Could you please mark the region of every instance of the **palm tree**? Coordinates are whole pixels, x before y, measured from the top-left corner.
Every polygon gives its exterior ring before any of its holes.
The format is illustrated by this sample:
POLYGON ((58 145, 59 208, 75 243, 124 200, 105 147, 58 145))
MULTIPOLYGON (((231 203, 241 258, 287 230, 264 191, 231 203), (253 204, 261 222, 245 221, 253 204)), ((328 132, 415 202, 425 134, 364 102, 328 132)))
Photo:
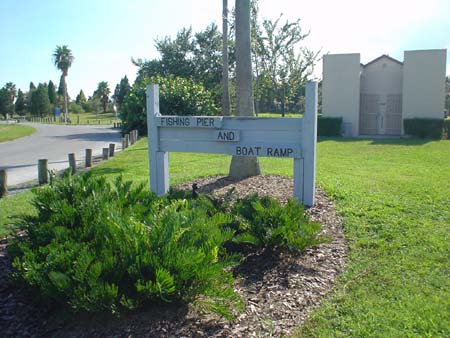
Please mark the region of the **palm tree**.
POLYGON ((64 121, 67 122, 68 112, 68 104, 67 91, 66 76, 68 75, 68 71, 74 61, 74 57, 71 51, 66 44, 62 46, 57 46, 53 54, 53 58, 54 64, 62 73, 61 78, 61 83, 63 84, 64 100, 64 105, 63 109, 64 113, 64 121))
POLYGON ((110 90, 107 82, 105 81, 101 81, 98 85, 98 86, 95 92, 94 93, 94 97, 95 97, 99 98, 102 104, 103 109, 103 113, 107 112, 106 111, 106 107, 109 100, 109 98, 110 90))
MULTIPOLYGON (((236 77, 237 111, 237 116, 254 116, 254 106, 252 86, 252 71, 250 33, 250 0, 236 0, 235 4, 236 12, 236 77)), ((235 178, 243 178, 260 174, 260 169, 257 157, 241 157, 233 156, 230 167, 229 176, 235 178)))
POLYGON ((231 114, 230 104, 229 85, 229 80, 228 69, 229 65, 228 56, 228 0, 223 0, 223 30, 222 35, 223 49, 222 54, 223 52, 222 59, 222 85, 223 89, 222 104, 222 116, 230 116, 231 114))

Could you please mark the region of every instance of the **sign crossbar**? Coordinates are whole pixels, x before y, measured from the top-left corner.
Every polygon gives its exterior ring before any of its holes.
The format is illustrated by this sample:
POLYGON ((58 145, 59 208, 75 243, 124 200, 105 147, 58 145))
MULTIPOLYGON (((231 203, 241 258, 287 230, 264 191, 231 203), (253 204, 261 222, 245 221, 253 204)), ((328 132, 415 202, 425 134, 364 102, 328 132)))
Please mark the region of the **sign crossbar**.
POLYGON ((158 85, 148 85, 147 90, 147 114, 150 172, 150 189, 161 196, 169 190, 169 152, 190 152, 227 154, 237 156, 248 156, 290 158, 294 158, 294 197, 307 206, 313 206, 315 195, 315 179, 317 128, 317 82, 308 81, 306 85, 306 99, 305 114, 300 118, 227 117, 203 116, 181 116, 161 115, 159 109, 159 90, 158 85))

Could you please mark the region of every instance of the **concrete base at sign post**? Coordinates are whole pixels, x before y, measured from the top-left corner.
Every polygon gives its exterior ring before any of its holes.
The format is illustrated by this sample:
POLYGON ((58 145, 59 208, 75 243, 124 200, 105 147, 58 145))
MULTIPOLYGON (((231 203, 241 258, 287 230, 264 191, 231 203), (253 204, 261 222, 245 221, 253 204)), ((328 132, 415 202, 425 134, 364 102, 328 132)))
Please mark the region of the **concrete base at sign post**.
POLYGON ((233 156, 231 161, 229 175, 232 178, 237 179, 241 179, 249 177, 258 175, 261 173, 258 158, 256 157, 249 157, 233 156))

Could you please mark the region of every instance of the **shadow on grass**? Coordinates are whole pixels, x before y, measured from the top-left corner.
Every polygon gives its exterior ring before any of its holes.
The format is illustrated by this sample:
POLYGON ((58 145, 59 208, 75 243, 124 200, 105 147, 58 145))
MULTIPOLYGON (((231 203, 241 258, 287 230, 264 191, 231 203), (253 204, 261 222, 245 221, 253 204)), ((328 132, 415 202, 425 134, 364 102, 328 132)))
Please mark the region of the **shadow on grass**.
POLYGON ((370 142, 369 145, 394 145, 413 146, 422 145, 426 144, 430 142, 438 141, 439 140, 431 139, 405 138, 383 137, 357 137, 353 138, 335 137, 320 137, 317 142, 332 141, 343 143, 353 142, 357 141, 370 142))
POLYGON ((98 133, 85 133, 73 134, 56 136, 52 136, 52 138, 56 138, 70 140, 96 141, 107 142, 118 142, 120 141, 120 137, 118 133, 104 132, 100 132, 98 133))
POLYGON ((129 152, 135 152, 140 151, 140 152, 144 151, 146 152, 148 151, 146 147, 142 146, 138 147, 128 148, 124 151, 129 152))
POLYGON ((120 174, 124 172, 126 170, 122 168, 98 168, 93 169, 93 171, 92 171, 94 175, 105 175, 120 174))

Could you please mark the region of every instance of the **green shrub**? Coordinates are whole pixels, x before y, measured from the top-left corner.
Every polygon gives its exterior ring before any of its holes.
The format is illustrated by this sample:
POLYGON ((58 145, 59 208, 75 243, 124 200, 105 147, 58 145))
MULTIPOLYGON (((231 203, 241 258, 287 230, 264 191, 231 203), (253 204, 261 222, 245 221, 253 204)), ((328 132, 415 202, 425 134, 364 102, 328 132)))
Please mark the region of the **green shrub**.
POLYGON ((146 102, 146 88, 148 84, 159 84, 160 108, 161 115, 201 115, 205 116, 218 115, 220 111, 216 105, 210 92, 204 89, 202 85, 196 83, 189 79, 170 76, 167 77, 155 76, 135 83, 131 91, 125 98, 120 108, 121 112, 121 118, 123 122, 123 131, 127 132, 134 129, 138 129, 141 135, 147 135, 146 102))
POLYGON ((342 121, 343 121, 342 117, 328 117, 320 116, 319 114, 318 121, 318 128, 317 132, 318 136, 338 137, 341 136, 342 121))
POLYGON ((70 113, 74 114, 78 114, 83 113, 85 112, 82 106, 74 102, 70 102, 68 105, 68 109, 70 113))
POLYGON ((229 317, 233 307, 239 307, 240 301, 231 288, 233 280, 231 273, 225 269, 235 263, 223 251, 223 243, 232 239, 233 233, 229 230, 223 230, 232 218, 228 215, 217 212, 211 215, 209 205, 193 207, 197 201, 157 198, 154 194, 144 191, 143 185, 133 189, 130 182, 123 182, 119 177, 115 183, 109 183, 103 178, 83 175, 54 180, 50 186, 35 190, 34 204, 38 212, 37 216, 23 218, 22 223, 27 236, 25 240, 16 240, 11 246, 11 253, 15 256, 13 264, 16 277, 37 288, 42 295, 69 306, 75 311, 118 311, 135 308, 147 303, 156 301, 194 303, 229 317))
POLYGON ((444 120, 444 137, 446 134, 446 138, 450 140, 450 118, 448 118, 444 120))
POLYGON ((235 239, 236 242, 245 242, 250 243, 260 248, 263 247, 270 248, 281 247, 286 248, 292 251, 300 251, 309 246, 319 244, 321 241, 318 235, 320 231, 320 224, 316 222, 310 222, 304 211, 303 205, 291 198, 284 207, 276 200, 270 197, 259 197, 256 195, 251 195, 241 200, 234 205, 233 212, 240 220, 235 239))
POLYGON ((404 119, 403 124, 404 122, 404 131, 406 135, 422 138, 441 139, 443 135, 444 123, 444 119, 422 118, 414 118, 410 119, 404 119))
POLYGON ((284 207, 272 198, 253 195, 237 202, 232 206, 230 196, 219 200, 207 195, 199 195, 188 192, 171 191, 167 196, 159 197, 145 190, 143 186, 134 187, 120 177, 112 184, 102 177, 94 177, 90 173, 82 175, 52 178, 51 185, 34 190, 34 203, 38 215, 21 217, 21 226, 27 236, 15 239, 8 248, 14 259, 15 276, 40 291, 41 295, 79 311, 99 312, 108 311, 115 313, 154 302, 172 302, 191 303, 202 308, 230 317, 234 311, 241 308, 242 303, 232 289, 233 279, 230 269, 236 262, 236 257, 228 255, 225 244, 233 242, 250 242, 258 248, 286 247, 290 250, 297 251, 318 243, 320 224, 309 222, 304 213, 303 206, 291 199, 284 207))

